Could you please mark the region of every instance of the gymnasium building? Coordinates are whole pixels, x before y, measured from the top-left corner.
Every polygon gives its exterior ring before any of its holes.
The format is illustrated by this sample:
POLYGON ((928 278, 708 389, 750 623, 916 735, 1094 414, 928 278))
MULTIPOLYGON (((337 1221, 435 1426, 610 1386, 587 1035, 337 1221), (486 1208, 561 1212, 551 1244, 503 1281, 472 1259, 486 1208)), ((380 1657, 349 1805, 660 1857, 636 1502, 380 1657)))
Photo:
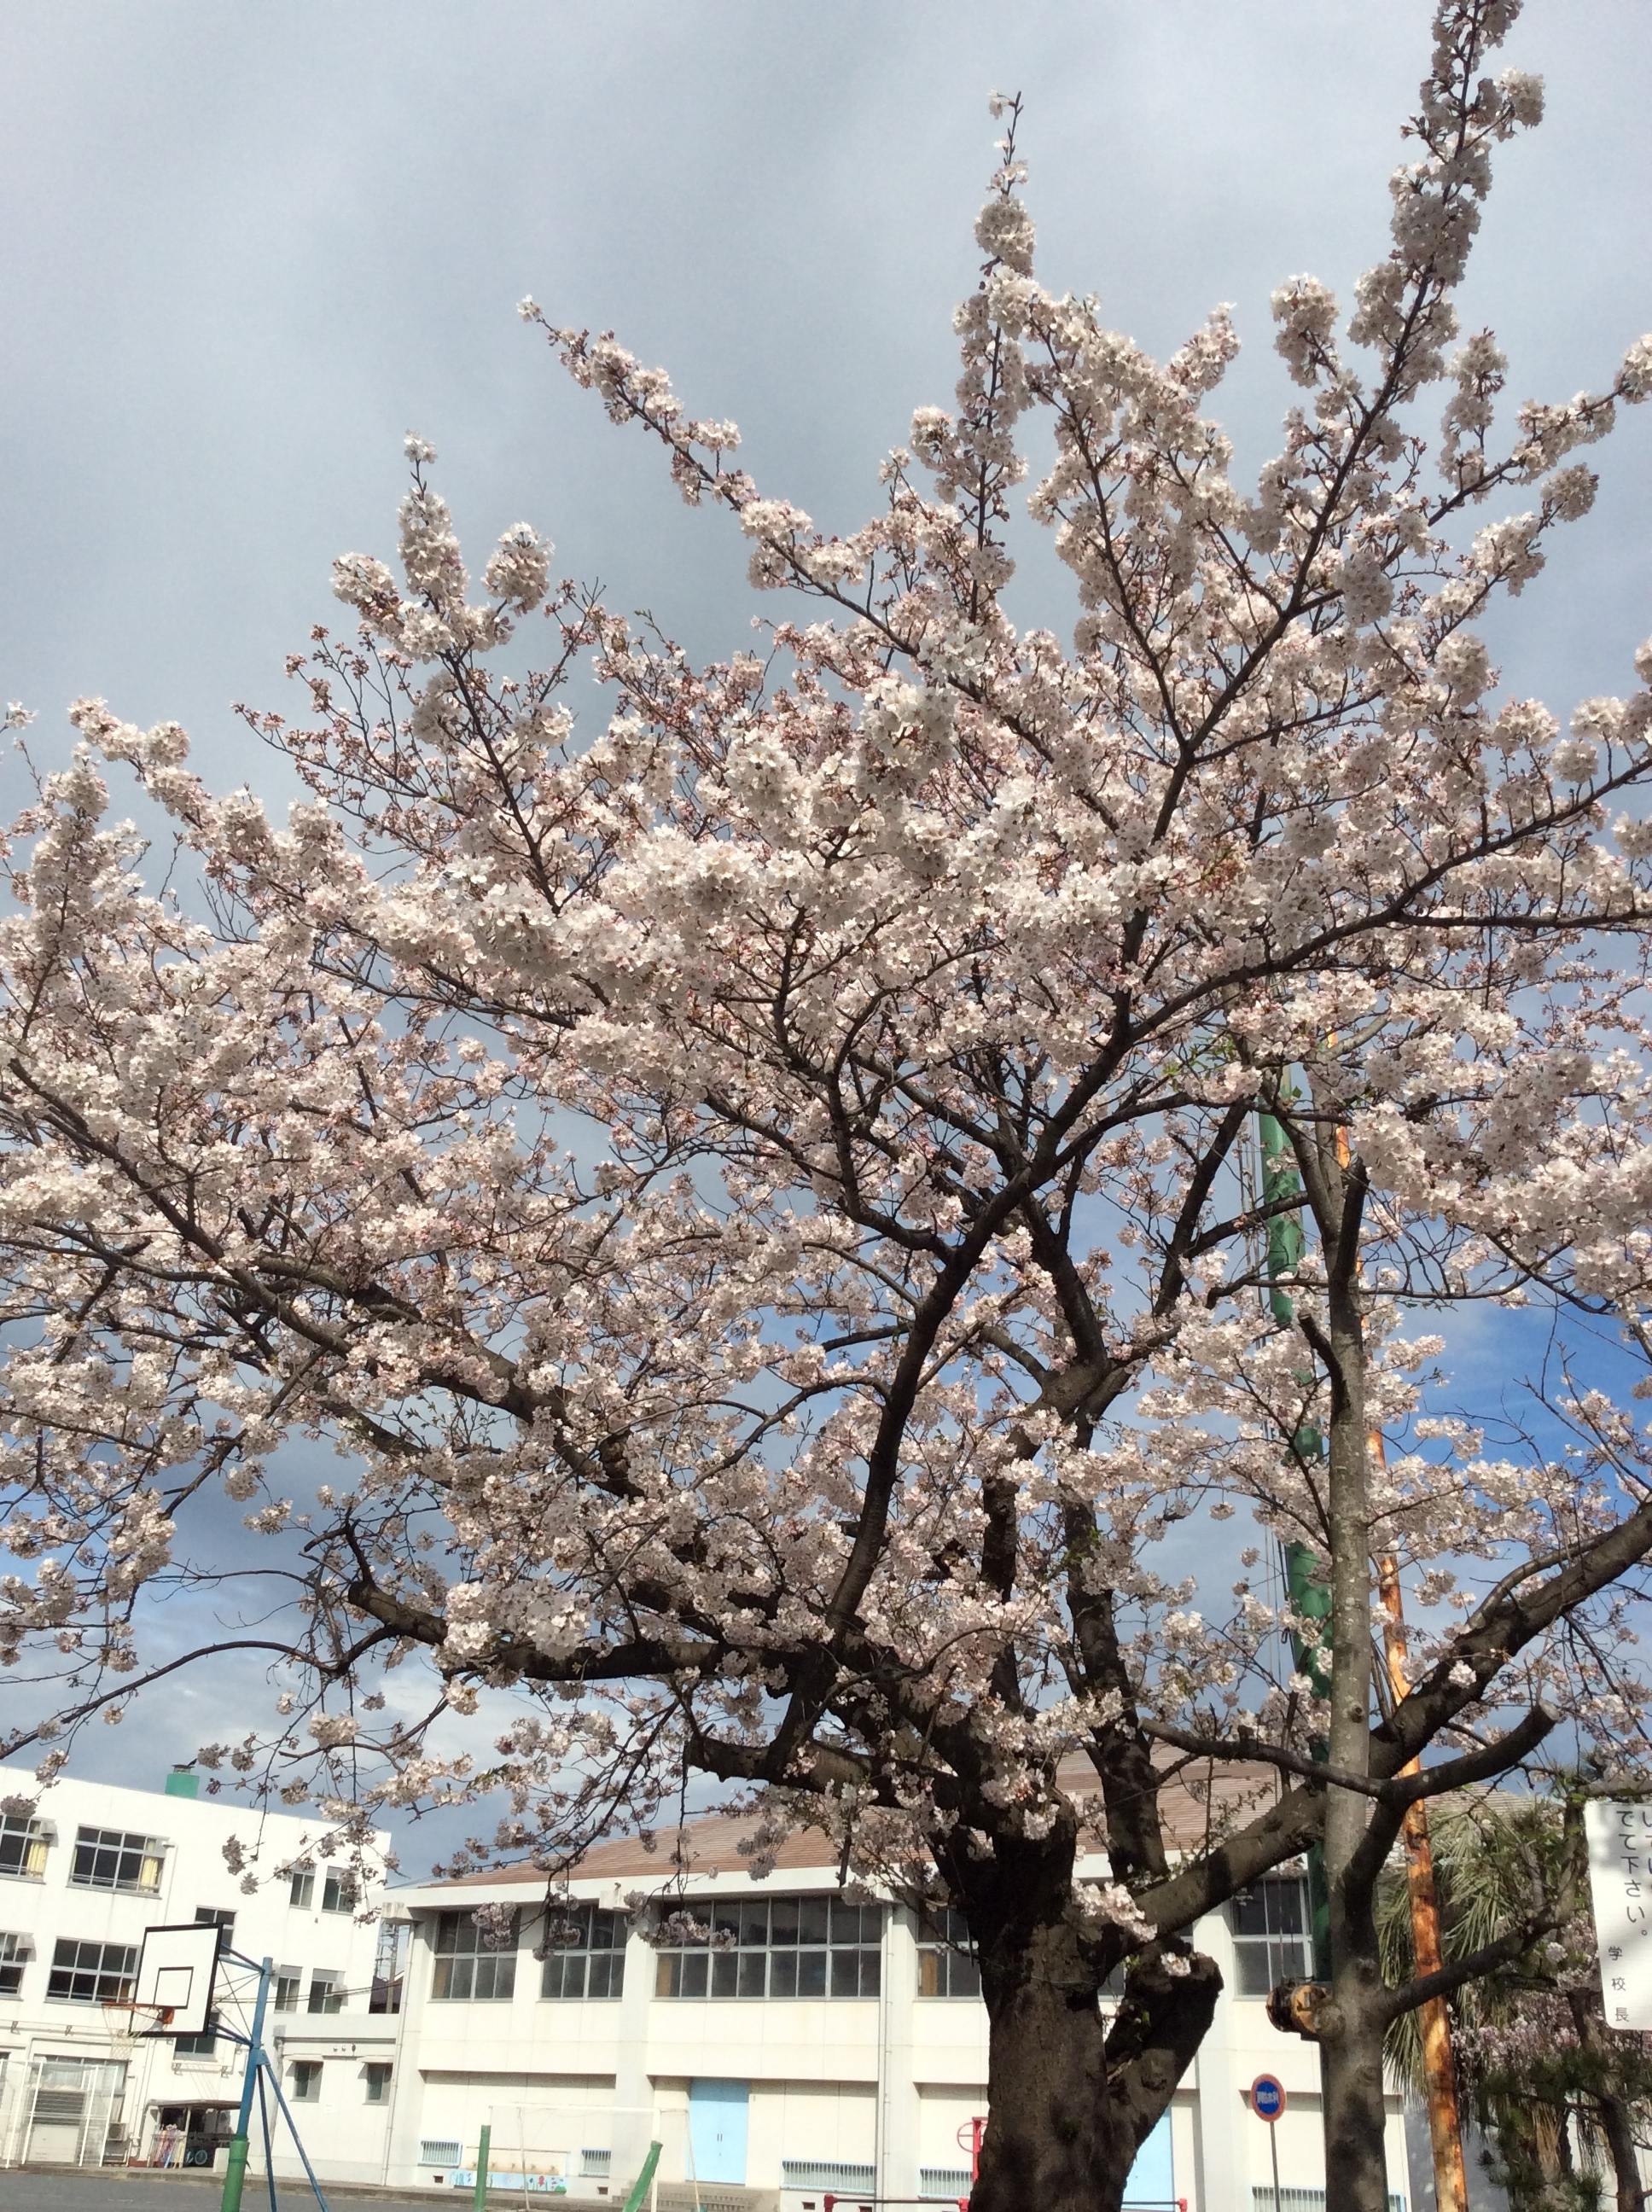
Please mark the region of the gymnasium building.
MULTIPOLYGON (((266 2039, 317 2174, 469 2204, 484 2128, 494 2186, 596 2207, 620 2204, 655 2141, 658 2212, 823 2212, 828 2192, 848 2208, 881 2197, 957 2202, 969 2192, 972 2146, 987 2116, 987 2019, 961 1929, 921 1925, 904 1905, 846 1899, 823 1838, 792 1837, 766 1880, 753 1881, 737 1845, 750 1823, 714 1814, 689 1824, 679 1909, 700 1938, 673 1948, 650 1939, 628 1900, 664 1888, 671 1847, 617 1838, 592 1850, 547 1917, 544 1876, 525 1867, 354 1897, 345 1875, 314 1856, 315 1824, 192 1795, 197 1777, 179 1772, 156 1793, 63 1780, 32 1816, 0 1820, 0 2163, 222 2165, 240 2094, 241 2052, 225 2035, 124 2039, 106 2007, 130 1982, 144 1926, 219 1918, 239 1953, 274 1963, 266 2039), (245 1896, 223 1850, 232 1834, 256 1846, 261 1887, 245 1896)), ((1221 1964, 1225 1986, 1211 2033, 1133 2172, 1127 2202, 1158 2212, 1272 2212, 1274 2148, 1285 2205, 1303 2212, 1325 2205, 1316 2055, 1268 2024, 1264 1999, 1275 1981, 1307 1972, 1305 1882, 1287 1869, 1199 1926, 1197 1942, 1221 1964), (1250 2084, 1266 2072, 1284 2085, 1286 2107, 1272 2129, 1251 2109, 1250 2084)), ((1389 2165, 1397 2212, 1406 2206, 1405 2136, 1398 2096, 1390 2106, 1389 2165)), ((240 2025, 250 2013, 251 1977, 219 1969, 222 2017, 240 2025)), ((276 2172, 300 2170, 277 2137, 276 2172)))

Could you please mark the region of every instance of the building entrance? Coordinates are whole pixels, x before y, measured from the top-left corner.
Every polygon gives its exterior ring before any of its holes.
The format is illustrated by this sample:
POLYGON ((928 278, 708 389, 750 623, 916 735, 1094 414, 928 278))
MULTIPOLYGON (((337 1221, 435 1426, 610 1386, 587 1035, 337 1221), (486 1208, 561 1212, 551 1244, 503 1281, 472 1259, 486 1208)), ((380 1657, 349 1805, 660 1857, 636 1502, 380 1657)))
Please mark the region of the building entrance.
POLYGON ((750 2084, 744 2081, 695 2079, 689 2085, 689 2136, 694 2178, 696 2181, 744 2184, 746 2173, 750 2084))
POLYGON ((233 2134, 234 2108, 225 2106, 164 2105, 157 2108, 149 2163, 165 2167, 213 2168, 219 2151, 233 2134))

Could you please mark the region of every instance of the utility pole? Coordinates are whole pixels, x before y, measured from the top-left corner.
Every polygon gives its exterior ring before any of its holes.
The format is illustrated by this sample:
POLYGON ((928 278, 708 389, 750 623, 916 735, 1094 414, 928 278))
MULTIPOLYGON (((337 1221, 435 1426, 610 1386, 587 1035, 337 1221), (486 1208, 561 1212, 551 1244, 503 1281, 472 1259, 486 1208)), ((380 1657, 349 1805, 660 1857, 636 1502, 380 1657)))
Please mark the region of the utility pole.
MULTIPOLYGON (((1434 1997, 1418 2009, 1437 2212, 1469 2212, 1449 2003, 1443 1997, 1434 1997)), ((1442 1965, 1439 1917, 1425 1802, 1418 1799, 1408 1808, 1402 1830, 1413 1946, 1414 1971, 1418 1977, 1438 1971, 1442 1965)), ((1385 1553, 1377 1561, 1379 1592, 1385 1615, 1384 1649, 1390 1691, 1396 1704, 1408 1693, 1407 1649, 1397 1559, 1385 1553)), ((1374 1433, 1370 1446, 1380 1465, 1385 1457, 1382 1437, 1374 1433)), ((1414 1759, 1400 1770, 1402 1775, 1418 1772, 1420 1762, 1414 1759)))
MULTIPOLYGON (((1328 1698, 1331 1691, 1330 1594, 1318 1556, 1309 1545, 1297 1540, 1283 1546, 1287 1593, 1291 1607, 1300 1620, 1321 1624, 1318 1641, 1311 1645, 1297 1632, 1291 1637, 1292 1658, 1298 1672, 1308 1676, 1316 1698, 1328 1698)), ((1297 1273, 1306 1243, 1300 1206, 1268 1216, 1266 1254, 1270 1308, 1275 1322, 1287 1329, 1295 1323, 1294 1301, 1279 1284, 1297 1273)), ((1265 1206, 1302 1196, 1302 1185, 1283 1126, 1272 1115, 1258 1116, 1262 1159, 1261 1196, 1265 1206)), ((1330 1980, 1329 1903, 1322 1846, 1316 1844, 1307 1853, 1314 1978, 1321 1983, 1330 1980)), ((1292 1443, 1303 1458, 1318 1458, 1323 1444, 1318 1428, 1308 1423, 1297 1431, 1292 1443)), ((1315 1759, 1324 1759, 1326 1747, 1317 1740, 1309 1748, 1315 1759)))
MULTIPOLYGON (((1418 2008, 1437 2212, 1469 2212, 1449 2005, 1436 1997, 1418 2008)), ((1402 1830, 1416 1973, 1420 1977, 1441 1967, 1440 1925, 1425 1803, 1418 1799, 1408 1808, 1402 1830)), ((1297 1271, 1306 1239, 1299 1209, 1270 1216, 1267 1229, 1267 1267, 1272 1316, 1284 1328, 1294 1322, 1294 1303, 1278 1284, 1297 1271)), ((1386 1672, 1394 1702, 1408 1695, 1407 1649, 1397 1559, 1386 1553, 1376 1561, 1379 1595, 1383 1607, 1386 1672)), ((1330 1601, 1316 1554, 1304 1543, 1285 1546, 1287 1594, 1298 1617, 1329 1623, 1330 1601)), ((1262 1196, 1265 1204, 1300 1195, 1302 1186, 1284 1129, 1275 1116, 1258 1116, 1263 1161, 1262 1196)), ((1315 1978, 1329 1979, 1328 1900, 1322 1850, 1315 1845, 1308 1856, 1315 1978)), ((1293 1635, 1293 1657, 1321 1698, 1330 1694, 1328 1635, 1312 1650, 1293 1635)), ((1317 1429, 1304 1425, 1293 1441, 1305 1456, 1318 1456, 1321 1445, 1317 1429)), ((1379 1467, 1386 1462, 1381 1433, 1372 1432, 1367 1446, 1379 1467)), ((1347 1133, 1339 1128, 1336 1150, 1345 1167, 1348 1160, 1347 1133)), ((1416 1773, 1420 1763, 1414 1759, 1400 1771, 1416 1773)))

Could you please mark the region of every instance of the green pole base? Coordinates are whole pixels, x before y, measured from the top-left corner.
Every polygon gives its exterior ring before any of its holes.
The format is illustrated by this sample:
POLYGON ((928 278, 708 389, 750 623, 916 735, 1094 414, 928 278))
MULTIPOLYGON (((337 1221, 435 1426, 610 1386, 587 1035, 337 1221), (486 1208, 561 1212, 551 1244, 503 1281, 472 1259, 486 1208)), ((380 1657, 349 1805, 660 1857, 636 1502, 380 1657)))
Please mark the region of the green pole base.
POLYGON ((623 2212, 639 2212, 648 2195, 661 2154, 662 2146, 658 2141, 651 2142, 646 2160, 637 2180, 626 2198, 623 2212))
POLYGON ((248 2158, 248 2136, 245 2134, 238 2134, 231 2138, 228 2151, 223 2191, 221 2203, 221 2212, 240 2212, 248 2158))

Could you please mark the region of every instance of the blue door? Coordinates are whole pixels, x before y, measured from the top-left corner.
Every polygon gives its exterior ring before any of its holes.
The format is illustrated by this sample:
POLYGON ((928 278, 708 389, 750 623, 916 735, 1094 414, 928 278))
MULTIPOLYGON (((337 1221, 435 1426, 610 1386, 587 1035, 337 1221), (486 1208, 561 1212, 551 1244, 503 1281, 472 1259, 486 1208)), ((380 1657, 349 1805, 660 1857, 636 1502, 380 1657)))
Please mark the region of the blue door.
POLYGON ((695 2080, 689 2085, 689 2134, 694 2177, 701 2182, 744 2184, 746 2172, 749 2084, 744 2081, 695 2080))
POLYGON ((1127 2211, 1134 2205, 1163 2207, 1175 2203, 1170 2115, 1167 2110, 1140 2147, 1126 2185, 1123 2202, 1127 2211))

